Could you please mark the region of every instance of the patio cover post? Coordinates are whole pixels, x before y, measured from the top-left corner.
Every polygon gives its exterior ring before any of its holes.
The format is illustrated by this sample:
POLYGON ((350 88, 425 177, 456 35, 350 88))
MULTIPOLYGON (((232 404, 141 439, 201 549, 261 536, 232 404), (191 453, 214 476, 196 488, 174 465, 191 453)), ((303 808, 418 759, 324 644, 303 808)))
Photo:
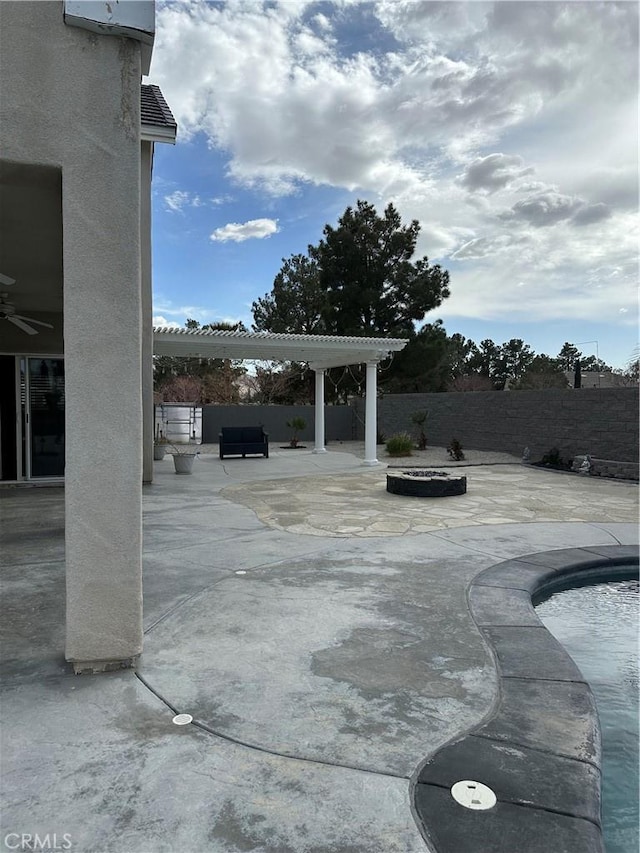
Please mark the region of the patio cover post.
POLYGON ((327 452, 325 446, 325 429, 324 406, 324 384, 325 370, 315 368, 315 446, 312 452, 317 454, 327 452))
POLYGON ((376 455, 377 421, 377 369, 378 361, 367 361, 366 366, 365 414, 365 456, 363 464, 369 466, 373 466, 379 464, 376 455))

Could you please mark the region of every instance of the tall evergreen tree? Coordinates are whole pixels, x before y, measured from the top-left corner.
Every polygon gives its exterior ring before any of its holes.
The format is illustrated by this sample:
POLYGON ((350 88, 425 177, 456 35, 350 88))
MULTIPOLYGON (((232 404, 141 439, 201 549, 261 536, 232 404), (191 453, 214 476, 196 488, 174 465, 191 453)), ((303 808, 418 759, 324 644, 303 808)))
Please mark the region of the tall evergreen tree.
POLYGON ((412 262, 420 229, 417 219, 405 227, 393 204, 388 205, 382 217, 378 215, 373 205, 359 199, 355 208, 348 207, 335 228, 327 224, 323 230, 324 237, 316 247, 309 247, 310 256, 318 263, 321 288, 325 295, 322 315, 327 333, 341 335, 411 337, 415 334, 414 322, 423 320, 427 312, 439 306, 449 295, 449 274, 438 265, 430 266, 427 256, 412 262))
POLYGON ((323 332, 322 312, 325 300, 325 296, 320 286, 318 265, 316 261, 302 254, 296 254, 283 261, 283 266, 275 278, 272 291, 253 303, 252 308, 254 320, 253 327, 255 331, 264 331, 278 333, 311 334, 323 332))

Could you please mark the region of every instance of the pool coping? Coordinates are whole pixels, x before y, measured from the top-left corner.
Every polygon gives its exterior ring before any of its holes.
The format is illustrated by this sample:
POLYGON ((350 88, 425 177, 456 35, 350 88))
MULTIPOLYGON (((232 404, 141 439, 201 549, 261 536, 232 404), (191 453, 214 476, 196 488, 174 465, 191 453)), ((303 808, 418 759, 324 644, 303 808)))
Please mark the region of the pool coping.
POLYGON ((496 564, 478 574, 467 587, 467 599, 470 613, 494 660, 498 679, 497 698, 491 711, 479 725, 455 738, 424 760, 412 778, 412 804, 416 821, 429 845, 439 853, 490 853, 512 849, 528 853, 548 853, 549 849, 572 853, 604 853, 601 820, 601 750, 599 721, 591 688, 570 656, 542 623, 533 607, 553 593, 569 587, 638 576, 629 570, 629 563, 639 561, 640 549, 635 545, 610 545, 537 552, 496 564), (454 782, 468 779, 486 784, 497 794, 494 808, 474 811, 457 804, 449 791, 454 782))

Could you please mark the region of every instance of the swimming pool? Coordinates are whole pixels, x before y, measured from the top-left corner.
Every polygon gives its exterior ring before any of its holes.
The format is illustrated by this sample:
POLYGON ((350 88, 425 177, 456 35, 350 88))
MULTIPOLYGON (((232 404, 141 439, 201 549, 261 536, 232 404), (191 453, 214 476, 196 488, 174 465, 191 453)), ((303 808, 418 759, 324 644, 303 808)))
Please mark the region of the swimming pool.
MULTIPOLYGON (((639 847, 638 819, 638 761, 638 615, 639 585, 637 580, 617 580, 611 582, 573 588, 556 593, 536 607, 536 613, 546 627, 562 644, 578 666, 593 691, 600 719, 602 735, 602 806, 603 832, 607 853, 626 853, 639 847)), ((637 571, 637 564, 629 564, 629 575, 637 571)))
MULTIPOLYGON (((470 612, 494 659, 498 681, 497 701, 488 716, 475 727, 427 757, 417 770, 413 788, 413 807, 422 833, 440 853, 517 850, 539 853, 562 849, 566 853, 604 853, 601 823, 601 728, 592 688, 585 679, 594 680, 585 665, 582 672, 563 643, 553 635, 534 606, 549 599, 554 592, 632 578, 637 580, 640 551, 637 545, 599 545, 531 553, 493 565, 476 576, 469 585, 467 599, 470 612), (465 779, 468 788, 477 788, 479 783, 491 789, 497 800, 492 807, 463 806, 453 799, 453 785, 465 779)), ((607 853, 627 853, 638 845, 628 846, 628 824, 635 823, 636 805, 633 799, 623 825, 612 828, 607 806, 608 840, 607 853)), ((607 783, 606 801, 622 802, 618 792, 607 783)), ((597 620, 606 625, 612 623, 610 610, 597 620)), ((635 633, 635 612, 631 609, 628 623, 635 633)), ((635 677, 635 658, 632 650, 630 673, 635 677)), ((611 781, 626 784, 614 774, 611 781)), ((587 617, 589 628, 595 619, 587 617)), ((626 740, 621 751, 628 751, 626 740)))

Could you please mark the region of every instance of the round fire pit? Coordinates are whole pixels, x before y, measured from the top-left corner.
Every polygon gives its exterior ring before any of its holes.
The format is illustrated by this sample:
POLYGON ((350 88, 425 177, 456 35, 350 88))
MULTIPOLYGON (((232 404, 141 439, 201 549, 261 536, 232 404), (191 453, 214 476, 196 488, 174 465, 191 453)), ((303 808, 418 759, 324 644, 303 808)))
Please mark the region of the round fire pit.
POLYGON ((465 494, 467 490, 466 476, 437 471, 410 469, 406 469, 387 474, 387 491, 393 494, 421 497, 441 497, 465 494))

